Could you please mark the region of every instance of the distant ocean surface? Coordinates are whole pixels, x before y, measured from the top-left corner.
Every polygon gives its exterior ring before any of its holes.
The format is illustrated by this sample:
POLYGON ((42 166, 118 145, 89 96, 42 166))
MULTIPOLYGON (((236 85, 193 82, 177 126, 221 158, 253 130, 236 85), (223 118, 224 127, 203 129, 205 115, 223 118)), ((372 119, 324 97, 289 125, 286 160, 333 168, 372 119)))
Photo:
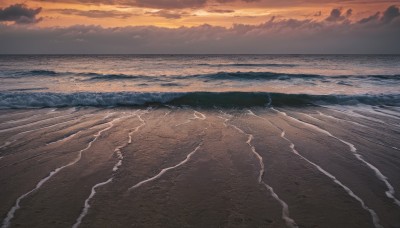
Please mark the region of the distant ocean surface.
POLYGON ((203 106, 243 106, 333 104, 349 105, 362 104, 399 106, 400 102, 400 55, 394 55, 108 55, 44 55, 14 56, 2 55, 0 59, 0 108, 26 108, 84 106, 106 107, 111 106, 140 106, 152 104, 188 105, 203 106))

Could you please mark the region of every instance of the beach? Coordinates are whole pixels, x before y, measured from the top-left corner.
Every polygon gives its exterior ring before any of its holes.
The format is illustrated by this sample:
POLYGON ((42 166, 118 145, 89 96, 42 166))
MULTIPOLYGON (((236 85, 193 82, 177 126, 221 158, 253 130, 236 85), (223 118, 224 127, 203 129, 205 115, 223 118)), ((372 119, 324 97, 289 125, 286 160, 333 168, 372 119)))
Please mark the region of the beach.
POLYGON ((351 115, 342 110, 320 107, 293 108, 209 109, 181 107, 164 107, 99 109, 95 108, 72 108, 2 111, 1 123, 2 150, 0 163, 1 197, 1 214, 7 217, 2 227, 70 227, 74 225, 85 227, 258 227, 395 227, 400 225, 399 194, 389 189, 400 189, 399 169, 398 110, 394 108, 385 108, 380 112, 363 109, 352 109, 359 116, 351 115))

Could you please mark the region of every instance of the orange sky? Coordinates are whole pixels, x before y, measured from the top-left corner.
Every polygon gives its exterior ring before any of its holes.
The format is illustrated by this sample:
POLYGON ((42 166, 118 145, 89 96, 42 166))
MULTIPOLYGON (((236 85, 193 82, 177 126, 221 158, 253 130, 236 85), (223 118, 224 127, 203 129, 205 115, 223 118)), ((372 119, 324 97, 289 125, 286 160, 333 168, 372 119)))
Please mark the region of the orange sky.
POLYGON ((367 16, 379 11, 383 11, 390 5, 398 3, 398 1, 378 1, 362 0, 358 1, 348 0, 343 1, 325 0, 316 1, 294 0, 280 1, 262 0, 254 1, 214 0, 210 1, 202 0, 184 0, 185 3, 192 1, 193 5, 178 5, 182 1, 176 0, 103 0, 103 4, 96 0, 29 0, 25 1, 7 0, 1 0, 0 4, 0 8, 4 8, 10 5, 20 3, 24 3, 30 8, 43 8, 39 16, 43 18, 36 26, 43 27, 81 25, 100 25, 104 27, 117 27, 145 25, 152 25, 162 27, 168 27, 193 26, 207 23, 208 24, 229 27, 233 24, 237 23, 246 24, 259 24, 269 20, 274 15, 277 20, 286 18, 303 19, 322 20, 328 17, 333 8, 352 9, 352 14, 350 18, 356 20, 367 16), (168 2, 177 3, 176 5, 168 4, 168 2), (146 3, 139 3, 136 1, 141 1, 146 3))

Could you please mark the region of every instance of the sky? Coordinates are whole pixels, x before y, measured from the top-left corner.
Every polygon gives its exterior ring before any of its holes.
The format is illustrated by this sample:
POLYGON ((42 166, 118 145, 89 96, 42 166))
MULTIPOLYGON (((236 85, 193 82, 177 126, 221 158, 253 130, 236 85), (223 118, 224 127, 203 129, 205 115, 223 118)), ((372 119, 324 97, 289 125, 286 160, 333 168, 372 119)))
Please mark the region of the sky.
POLYGON ((250 0, 26 0, 22 1, 12 0, 0 0, 0 54, 400 54, 400 1, 384 0, 250 0))

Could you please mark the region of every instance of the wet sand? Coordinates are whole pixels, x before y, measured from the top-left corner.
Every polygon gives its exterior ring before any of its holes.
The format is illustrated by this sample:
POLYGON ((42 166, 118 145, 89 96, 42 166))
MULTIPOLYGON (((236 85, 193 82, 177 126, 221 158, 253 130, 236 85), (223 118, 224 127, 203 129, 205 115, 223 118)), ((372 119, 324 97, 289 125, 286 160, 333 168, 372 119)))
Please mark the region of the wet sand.
POLYGON ((400 227, 400 113, 398 109, 389 107, 327 107, 227 109, 213 109, 166 107, 124 109, 76 108, 21 110, 0 110, 0 212, 3 227, 363 227, 400 227))

